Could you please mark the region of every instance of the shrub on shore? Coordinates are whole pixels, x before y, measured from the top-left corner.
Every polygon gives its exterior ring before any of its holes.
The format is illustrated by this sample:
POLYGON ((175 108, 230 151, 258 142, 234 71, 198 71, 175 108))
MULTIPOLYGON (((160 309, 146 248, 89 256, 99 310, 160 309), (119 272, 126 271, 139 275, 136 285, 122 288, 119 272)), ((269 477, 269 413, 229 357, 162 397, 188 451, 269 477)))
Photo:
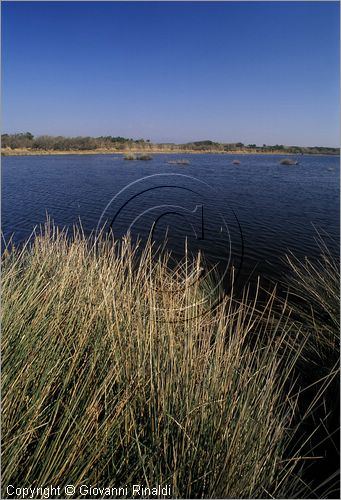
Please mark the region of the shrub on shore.
MULTIPOLYGON (((298 397, 292 374, 301 361, 308 338, 300 323, 291 319, 287 303, 279 316, 274 309, 274 293, 262 308, 246 295, 238 303, 228 296, 212 311, 206 284, 192 278, 200 268, 199 263, 186 261, 173 270, 169 269, 167 256, 156 259, 150 246, 139 252, 127 238, 115 243, 104 236, 93 245, 76 228, 72 237, 48 224, 29 246, 5 253, 3 268, 2 406, 2 485, 4 493, 8 484, 32 485, 73 484, 77 487, 85 482, 101 487, 137 483, 170 485, 172 498, 290 498, 308 496, 311 490, 302 481, 300 447, 289 457, 293 436, 300 432, 301 422, 295 423, 298 397)), ((310 415, 324 394, 311 403, 310 415)))

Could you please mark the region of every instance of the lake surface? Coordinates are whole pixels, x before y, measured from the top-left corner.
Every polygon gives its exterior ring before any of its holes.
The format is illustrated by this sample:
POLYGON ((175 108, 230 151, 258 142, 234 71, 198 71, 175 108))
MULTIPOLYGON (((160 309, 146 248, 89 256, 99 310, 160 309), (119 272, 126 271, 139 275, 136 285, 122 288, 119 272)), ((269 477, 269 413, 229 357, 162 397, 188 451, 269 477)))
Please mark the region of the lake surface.
POLYGON ((286 271, 281 260, 284 254, 290 250, 300 257, 305 256, 314 257, 318 255, 315 226, 321 231, 328 233, 331 250, 338 254, 339 226, 339 157, 319 156, 299 156, 299 166, 284 166, 279 163, 284 156, 274 155, 188 155, 154 154, 152 161, 125 161, 122 155, 67 155, 2 157, 2 229, 6 241, 14 233, 14 241, 18 244, 29 236, 33 227, 46 221, 46 212, 59 226, 71 226, 80 220, 87 235, 103 224, 107 231, 111 226, 115 236, 120 237, 130 229, 133 236, 140 235, 143 239, 151 232, 157 242, 162 241, 167 231, 169 247, 177 260, 183 255, 186 239, 189 251, 195 252, 200 249, 211 266, 217 265, 220 273, 228 272, 233 264, 240 271, 239 282, 244 283, 251 275, 253 280, 259 274, 275 280, 281 279, 286 271), (183 166, 166 163, 179 158, 189 160, 191 165, 183 166), (234 159, 240 159, 240 165, 231 164, 234 159))

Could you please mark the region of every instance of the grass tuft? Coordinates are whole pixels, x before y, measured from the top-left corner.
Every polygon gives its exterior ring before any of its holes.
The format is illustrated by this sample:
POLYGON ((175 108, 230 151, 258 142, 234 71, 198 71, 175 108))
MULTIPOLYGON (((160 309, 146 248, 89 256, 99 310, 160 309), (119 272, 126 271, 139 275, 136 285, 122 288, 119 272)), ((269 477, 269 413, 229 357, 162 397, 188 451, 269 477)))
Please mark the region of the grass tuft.
MULTIPOLYGON (((297 419, 298 396, 295 384, 295 370, 305 352, 308 338, 302 325, 291 319, 287 303, 279 316, 274 309, 275 293, 271 294, 266 305, 261 307, 246 294, 240 303, 227 296, 213 311, 207 281, 194 278, 200 271, 200 261, 187 260, 171 270, 168 255, 156 258, 151 245, 141 250, 127 238, 117 242, 103 235, 95 246, 76 228, 71 236, 48 223, 29 245, 5 253, 3 265, 2 407, 2 485, 4 498, 9 483, 22 486, 43 485, 91 484, 102 487, 141 483, 147 486, 170 485, 172 498, 290 498, 307 496, 311 491, 302 478, 304 445, 290 453, 290 443, 301 427, 297 419)), ((309 415, 321 401, 322 394, 317 401, 310 401, 309 415)))

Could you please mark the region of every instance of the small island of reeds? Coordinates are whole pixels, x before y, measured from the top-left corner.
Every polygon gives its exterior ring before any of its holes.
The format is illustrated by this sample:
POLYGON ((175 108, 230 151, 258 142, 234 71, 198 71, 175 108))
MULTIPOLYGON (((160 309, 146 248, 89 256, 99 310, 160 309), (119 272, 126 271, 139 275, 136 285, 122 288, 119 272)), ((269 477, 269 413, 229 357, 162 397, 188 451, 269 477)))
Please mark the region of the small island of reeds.
POLYGON ((183 165, 189 165, 190 163, 191 162, 187 159, 178 159, 176 160, 170 160, 167 162, 168 164, 183 165))
POLYGON ((299 162, 296 160, 294 160, 286 158, 287 159, 282 159, 280 162, 281 165, 293 166, 298 164, 299 162))
POLYGON ((128 155, 127 153, 124 157, 125 160, 132 160, 130 161, 138 160, 145 161, 152 160, 152 156, 147 154, 136 154, 129 153, 128 155))

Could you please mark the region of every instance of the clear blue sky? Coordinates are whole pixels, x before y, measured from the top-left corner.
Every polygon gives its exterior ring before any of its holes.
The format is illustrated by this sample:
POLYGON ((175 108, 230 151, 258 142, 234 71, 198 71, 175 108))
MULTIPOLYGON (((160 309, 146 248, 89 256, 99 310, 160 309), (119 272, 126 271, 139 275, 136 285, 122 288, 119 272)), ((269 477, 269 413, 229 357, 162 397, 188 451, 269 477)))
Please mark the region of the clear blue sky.
POLYGON ((208 139, 226 142, 339 146, 339 2, 313 2, 2 2, 2 74, 3 132, 30 131, 34 134, 69 135, 119 135, 156 141, 183 142, 208 139))

